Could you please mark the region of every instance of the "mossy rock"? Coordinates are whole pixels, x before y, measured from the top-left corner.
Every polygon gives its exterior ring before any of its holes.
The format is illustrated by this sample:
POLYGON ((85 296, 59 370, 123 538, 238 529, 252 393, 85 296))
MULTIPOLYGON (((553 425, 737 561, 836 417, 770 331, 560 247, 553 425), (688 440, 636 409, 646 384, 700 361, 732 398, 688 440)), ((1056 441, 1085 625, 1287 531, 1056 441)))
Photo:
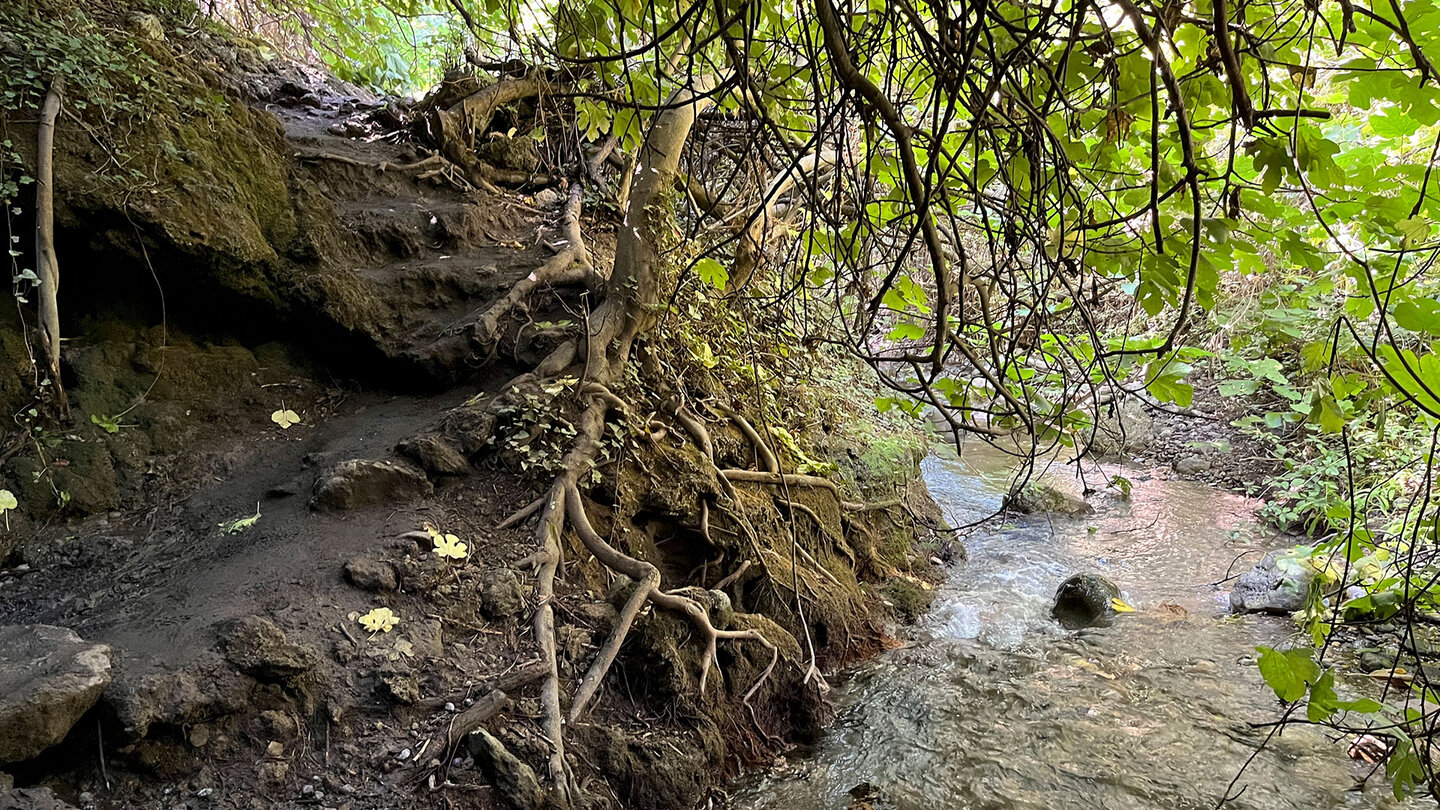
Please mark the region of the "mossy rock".
POLYGON ((1056 514, 1073 517, 1094 513, 1094 508, 1081 497, 1045 481, 1040 481, 1027 484, 1007 499, 1006 508, 1026 514, 1056 514))
POLYGON ((931 605, 935 597, 934 590, 925 587, 917 581, 903 577, 896 577, 886 584, 883 591, 886 599, 890 604, 897 618, 906 624, 914 624, 918 619, 931 605))

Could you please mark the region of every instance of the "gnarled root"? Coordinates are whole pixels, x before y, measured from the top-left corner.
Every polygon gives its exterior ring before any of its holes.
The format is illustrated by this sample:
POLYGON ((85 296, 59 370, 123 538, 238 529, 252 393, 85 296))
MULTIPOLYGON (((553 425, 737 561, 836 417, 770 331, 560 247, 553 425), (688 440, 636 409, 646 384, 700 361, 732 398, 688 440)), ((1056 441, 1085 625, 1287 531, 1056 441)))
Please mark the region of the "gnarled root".
POLYGON ((562 285, 592 282, 596 275, 581 233, 580 221, 582 188, 578 183, 571 186, 561 221, 564 236, 558 252, 532 273, 514 284, 507 292, 493 303, 469 328, 471 343, 486 348, 492 345, 506 316, 524 303, 535 289, 542 285, 562 285))
POLYGON ((778 648, 756 630, 721 630, 714 627, 705 608, 692 599, 660 590, 660 573, 655 566, 617 551, 596 532, 588 520, 578 490, 572 486, 568 492, 568 517, 584 545, 605 565, 630 577, 638 584, 621 612, 609 637, 582 680, 571 708, 569 719, 573 722, 580 717, 602 682, 635 618, 647 602, 683 614, 699 633, 705 645, 701 666, 700 689, 704 694, 710 669, 716 665, 717 641, 724 639, 757 641, 772 652, 771 662, 741 699, 745 704, 771 674, 778 659, 778 648))

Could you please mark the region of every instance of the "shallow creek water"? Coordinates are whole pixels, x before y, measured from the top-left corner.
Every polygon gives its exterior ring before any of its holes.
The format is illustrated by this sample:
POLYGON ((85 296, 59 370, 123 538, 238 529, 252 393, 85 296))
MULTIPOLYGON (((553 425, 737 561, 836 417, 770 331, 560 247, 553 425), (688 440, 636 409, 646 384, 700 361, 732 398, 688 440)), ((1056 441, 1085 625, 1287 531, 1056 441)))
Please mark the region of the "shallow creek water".
MULTIPOLYGON (((869 783, 874 807, 913 810, 934 808, 1136 810, 1212 808, 1266 734, 1248 725, 1276 718, 1278 705, 1254 665, 1255 646, 1281 644, 1295 631, 1288 619, 1228 616, 1226 590, 1216 585, 1237 555, 1275 544, 1253 518, 1254 501, 1197 484, 1114 468, 1135 482, 1131 500, 1092 495, 1097 514, 1077 519, 1036 517, 989 524, 965 537, 970 560, 954 571, 908 643, 854 674, 834 694, 840 717, 813 751, 793 754, 785 767, 738 790, 734 806, 754 810, 838 810, 852 805, 851 788, 869 783), (1089 569, 1117 581, 1135 613, 1123 614, 1111 627, 1065 632, 1047 615, 1055 589, 1069 574, 1089 569)), ((1382 772, 1363 790, 1356 785, 1369 768, 1346 757, 1347 744, 1313 728, 1294 727, 1275 739, 1245 772, 1228 807, 1261 810, 1410 807, 1391 798, 1382 772)), ((962 458, 932 456, 925 465, 926 482, 952 524, 963 525, 994 511, 1009 481, 1008 459, 988 448, 969 447, 962 458)), ((1048 471, 1046 478, 1079 491, 1070 467, 1048 471)))

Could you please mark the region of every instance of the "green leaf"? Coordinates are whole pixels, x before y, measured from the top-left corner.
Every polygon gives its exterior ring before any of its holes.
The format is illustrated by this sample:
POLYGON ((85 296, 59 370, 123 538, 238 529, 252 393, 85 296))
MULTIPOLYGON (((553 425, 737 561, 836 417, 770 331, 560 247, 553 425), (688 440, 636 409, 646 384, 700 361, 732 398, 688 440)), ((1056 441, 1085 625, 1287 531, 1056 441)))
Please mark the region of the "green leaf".
POLYGON ((1257 647, 1260 654, 1258 665, 1263 678, 1280 700, 1289 703, 1297 701, 1305 696, 1307 684, 1314 683, 1320 674, 1320 669, 1311 658, 1312 651, 1308 649, 1295 649, 1282 652, 1266 647, 1257 647))
POLYGON ((728 283, 729 277, 725 268, 717 260, 707 257, 698 260, 695 264, 695 269, 700 280, 704 283, 714 288, 723 290, 728 283))
POLYGON ((1440 336, 1440 302, 1433 298, 1420 297, 1397 305, 1393 313, 1396 324, 1407 330, 1440 336))
POLYGON ((904 339, 913 340, 918 340, 925 337, 925 329, 916 323, 904 322, 896 325, 889 335, 889 340, 900 340, 904 339))

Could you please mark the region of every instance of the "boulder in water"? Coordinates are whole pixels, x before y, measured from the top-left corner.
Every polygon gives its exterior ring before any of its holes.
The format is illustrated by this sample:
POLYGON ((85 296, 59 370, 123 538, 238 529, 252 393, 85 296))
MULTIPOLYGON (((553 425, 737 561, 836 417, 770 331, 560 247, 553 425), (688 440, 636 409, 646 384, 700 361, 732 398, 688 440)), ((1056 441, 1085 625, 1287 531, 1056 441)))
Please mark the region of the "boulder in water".
POLYGON ((1126 454, 1144 451, 1152 441, 1154 436, 1153 421, 1138 401, 1128 399, 1118 407, 1112 404, 1098 416, 1088 450, 1093 454, 1100 456, 1122 456, 1126 454))
POLYGON ((1289 551, 1269 552, 1261 562, 1239 578, 1230 595, 1231 611, 1237 613, 1254 612, 1283 614, 1292 613, 1303 608, 1315 579, 1315 573, 1300 557, 1289 551))
POLYGON ((1057 590, 1051 615, 1069 630, 1108 624, 1115 614, 1114 601, 1120 597, 1120 590, 1112 581, 1101 575, 1092 573, 1076 574, 1064 581, 1057 590))
POLYGON ((1073 494, 1048 482, 1040 481, 1027 484, 1014 493, 1007 499, 1006 508, 1026 514, 1044 514, 1048 513, 1074 517, 1092 513, 1094 509, 1081 496, 1073 494))

